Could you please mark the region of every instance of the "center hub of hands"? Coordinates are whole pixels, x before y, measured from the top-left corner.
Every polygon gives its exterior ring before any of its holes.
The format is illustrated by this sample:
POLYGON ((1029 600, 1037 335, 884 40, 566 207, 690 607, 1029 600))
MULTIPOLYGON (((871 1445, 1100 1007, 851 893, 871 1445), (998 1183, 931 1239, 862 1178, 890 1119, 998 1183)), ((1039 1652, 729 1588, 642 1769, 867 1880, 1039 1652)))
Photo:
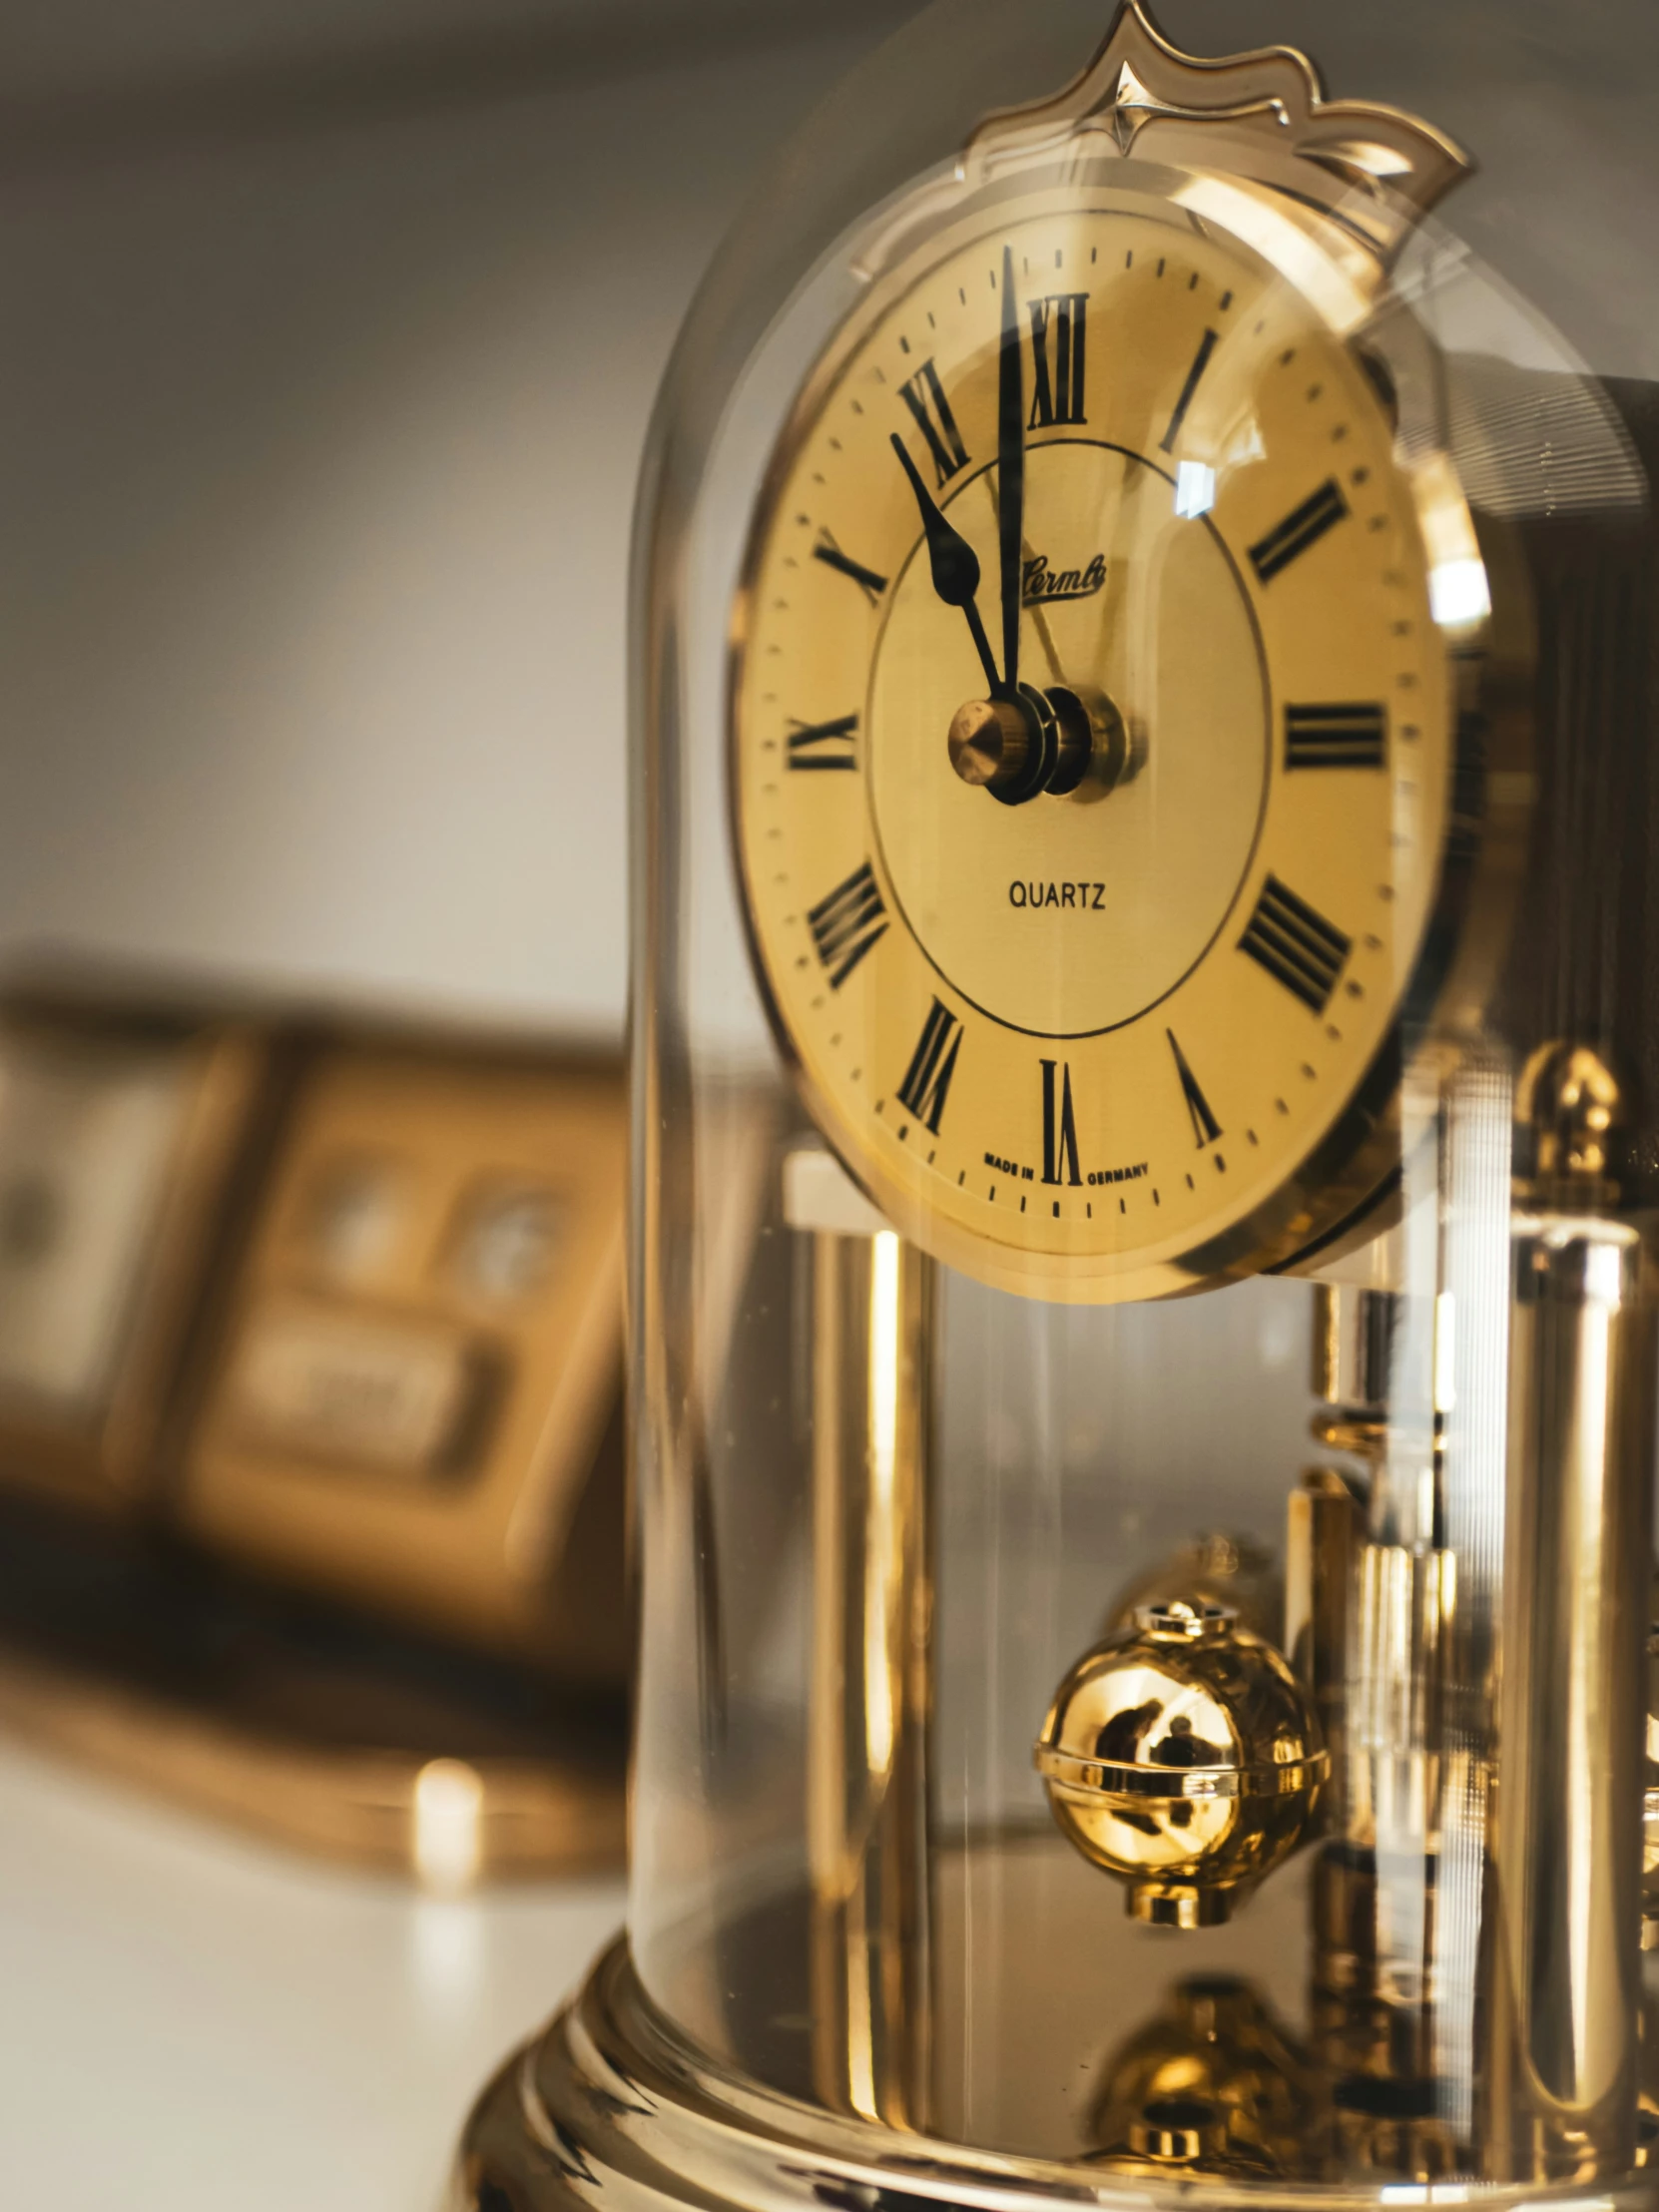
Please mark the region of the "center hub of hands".
POLYGON ((1004 806, 1020 806, 1042 795, 1100 797, 1133 778, 1144 762, 1144 745, 1133 738, 1119 709, 1103 692, 1059 683, 1044 689, 1024 684, 964 704, 953 717, 946 739, 951 767, 964 784, 985 790, 1004 806))

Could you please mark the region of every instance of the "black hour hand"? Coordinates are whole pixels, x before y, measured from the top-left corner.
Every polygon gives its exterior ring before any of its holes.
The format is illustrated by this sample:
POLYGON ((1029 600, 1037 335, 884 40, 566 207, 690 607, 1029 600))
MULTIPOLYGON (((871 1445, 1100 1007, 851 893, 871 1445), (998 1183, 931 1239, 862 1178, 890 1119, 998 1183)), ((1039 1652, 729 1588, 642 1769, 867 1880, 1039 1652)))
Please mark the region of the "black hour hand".
POLYGON ((930 494, 901 438, 895 432, 890 439, 916 497, 928 550, 933 587, 940 602, 964 610, 991 692, 999 690, 999 676, 975 601, 982 575, 979 560, 970 544, 952 527, 930 494))

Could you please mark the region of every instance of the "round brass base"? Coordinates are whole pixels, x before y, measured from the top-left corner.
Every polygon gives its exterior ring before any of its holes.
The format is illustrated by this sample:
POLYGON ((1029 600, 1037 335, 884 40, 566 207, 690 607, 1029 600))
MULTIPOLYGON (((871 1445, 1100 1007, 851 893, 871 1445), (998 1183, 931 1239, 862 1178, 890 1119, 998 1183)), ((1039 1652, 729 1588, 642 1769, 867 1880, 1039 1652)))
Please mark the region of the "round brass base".
MULTIPOLYGON (((466 2124, 445 2212, 578 2212, 609 2206, 640 2212, 1055 2212, 1064 2205, 1100 2212, 1144 2212, 1158 2198, 1183 2212, 1380 2212, 1402 2199, 1432 2204, 1433 2189, 1275 2183, 1163 2170, 1145 2157, 1116 2172, 1101 2164, 1046 2161, 968 2149, 840 2116, 723 2073, 684 2042, 644 1996, 621 1938, 598 1961, 584 1989, 538 2038, 513 2056, 484 2090, 466 2124)), ((1595 2212, 1655 2212, 1653 2176, 1639 2171, 1617 2185, 1577 2189, 1478 2188, 1482 2212, 1547 2203, 1557 2212, 1576 2202, 1595 2212)), ((1461 2201, 1476 2192, 1461 2184, 1447 2195, 1461 2201)))

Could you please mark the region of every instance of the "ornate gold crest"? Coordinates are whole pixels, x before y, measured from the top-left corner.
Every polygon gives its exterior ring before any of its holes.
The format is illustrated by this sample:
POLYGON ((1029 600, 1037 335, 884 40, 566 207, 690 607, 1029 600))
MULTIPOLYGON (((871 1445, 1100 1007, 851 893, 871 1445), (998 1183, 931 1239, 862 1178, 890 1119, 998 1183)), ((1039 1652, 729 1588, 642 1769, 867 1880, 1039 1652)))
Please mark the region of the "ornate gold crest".
POLYGON ((1231 170, 1286 191, 1337 221, 1387 266, 1424 215, 1473 170, 1474 163, 1456 144, 1427 124, 1387 105, 1326 99, 1320 71, 1305 55, 1285 47, 1223 60, 1186 56, 1163 37, 1139 0, 1126 0, 1104 44, 1077 80, 1051 99, 990 115, 968 143, 966 170, 1059 154, 1069 143, 1096 157, 1105 139, 1123 156, 1231 170))

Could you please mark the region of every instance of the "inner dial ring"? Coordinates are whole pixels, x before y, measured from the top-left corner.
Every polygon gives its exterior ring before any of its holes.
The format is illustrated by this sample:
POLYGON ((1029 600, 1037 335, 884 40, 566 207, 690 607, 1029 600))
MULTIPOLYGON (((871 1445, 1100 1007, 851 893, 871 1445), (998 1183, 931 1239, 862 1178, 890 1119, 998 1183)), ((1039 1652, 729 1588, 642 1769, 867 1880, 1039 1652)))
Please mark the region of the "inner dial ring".
MULTIPOLYGON (((1264 650, 1243 578, 1206 514, 1180 515, 1177 479, 1134 452, 1075 434, 1034 443, 1026 461, 1026 687, 1083 687, 1123 716, 1133 757, 1113 777, 1106 747, 1074 791, 1006 808, 952 774, 939 734, 955 723, 959 690, 977 671, 960 616, 933 594, 919 537, 885 596, 864 714, 869 802, 875 845, 898 911, 932 966, 965 1002, 1011 1031, 1065 1040, 1099 1034, 1140 1018, 1162 1003, 1205 955, 1241 895, 1259 835, 1269 790, 1271 689, 1264 650)), ((992 576, 997 526, 995 469, 967 473, 943 508, 992 576)))
POLYGON ((1168 206, 1148 176, 1106 193, 1057 186, 964 224, 885 281, 809 381, 776 456, 750 541, 733 674, 732 817, 752 946, 772 1022, 818 1126, 897 1227, 933 1255, 989 1283, 1047 1298, 1095 1301, 1160 1295, 1285 1259, 1368 1196, 1380 1170, 1365 1147, 1388 1103, 1392 1040, 1442 896, 1451 778, 1452 658, 1431 609, 1424 514, 1433 501, 1435 544, 1475 542, 1443 463, 1430 486, 1399 464, 1379 387, 1309 299, 1249 246, 1168 206), (1063 686, 1091 699, 1113 775, 1005 805, 952 770, 945 737, 962 707, 996 698, 987 633, 999 632, 998 371, 1004 251, 1015 273, 1026 420, 1019 682, 1053 702, 1063 686), (918 514, 946 566, 919 557, 918 514), (978 563, 971 613, 961 583, 978 563))

